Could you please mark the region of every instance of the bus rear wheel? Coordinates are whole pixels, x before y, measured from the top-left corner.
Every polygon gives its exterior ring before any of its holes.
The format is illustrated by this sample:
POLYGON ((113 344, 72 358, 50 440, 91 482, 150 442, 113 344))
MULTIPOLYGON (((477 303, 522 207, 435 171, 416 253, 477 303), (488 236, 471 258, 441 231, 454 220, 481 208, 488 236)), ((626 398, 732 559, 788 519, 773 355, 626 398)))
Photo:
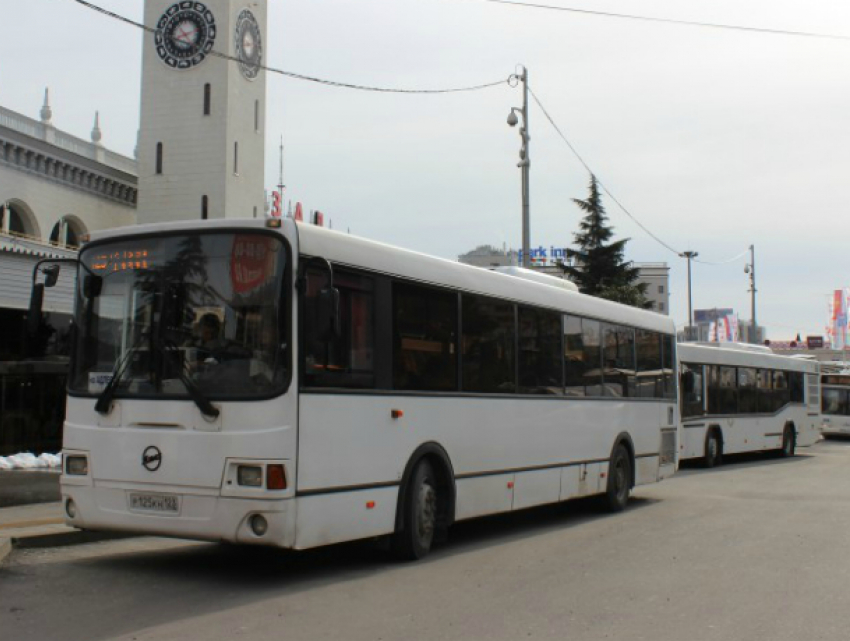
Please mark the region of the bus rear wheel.
POLYGON ((781 456, 784 458, 790 458, 795 456, 796 448, 796 436, 792 427, 790 426, 786 426, 783 432, 783 436, 781 452, 781 456))
POLYGON ((618 512, 624 510, 628 503, 631 486, 632 470, 631 458, 625 446, 621 443, 616 446, 612 454, 609 465, 606 493, 601 496, 602 505, 607 512, 618 512))
POLYGON ((708 434, 706 440, 704 462, 705 468, 712 468, 722 464, 722 444, 719 436, 716 431, 713 431, 708 434))
POLYGON ((417 560, 429 554, 434 538, 438 512, 438 498, 437 485, 432 466, 426 461, 421 461, 415 468, 407 488, 407 495, 403 505, 402 527, 393 537, 392 547, 396 556, 404 560, 417 560))

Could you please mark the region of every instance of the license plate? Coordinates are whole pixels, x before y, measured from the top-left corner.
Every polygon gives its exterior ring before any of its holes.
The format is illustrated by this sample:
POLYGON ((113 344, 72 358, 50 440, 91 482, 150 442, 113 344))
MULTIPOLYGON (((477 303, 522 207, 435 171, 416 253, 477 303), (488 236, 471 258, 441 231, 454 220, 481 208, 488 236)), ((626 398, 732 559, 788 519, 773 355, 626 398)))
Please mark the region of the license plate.
POLYGON ((179 501, 177 495, 138 494, 130 494, 130 509, 134 510, 154 512, 160 513, 175 514, 179 513, 179 501))

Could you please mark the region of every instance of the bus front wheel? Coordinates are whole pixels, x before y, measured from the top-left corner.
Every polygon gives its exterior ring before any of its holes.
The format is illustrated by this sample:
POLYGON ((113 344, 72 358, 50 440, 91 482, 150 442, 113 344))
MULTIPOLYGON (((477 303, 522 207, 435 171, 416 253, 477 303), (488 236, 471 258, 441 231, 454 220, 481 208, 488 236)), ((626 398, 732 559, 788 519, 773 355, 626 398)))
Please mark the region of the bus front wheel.
POLYGON ((618 512, 624 510, 628 502, 631 486, 632 470, 631 459, 627 450, 623 444, 618 444, 612 454, 609 465, 606 494, 602 495, 603 507, 610 512, 618 512))
POLYGON ((437 482, 431 465, 423 460, 416 466, 407 489, 407 495, 403 505, 402 528, 393 537, 393 550, 398 557, 405 560, 417 560, 428 554, 434 539, 438 510, 437 482))

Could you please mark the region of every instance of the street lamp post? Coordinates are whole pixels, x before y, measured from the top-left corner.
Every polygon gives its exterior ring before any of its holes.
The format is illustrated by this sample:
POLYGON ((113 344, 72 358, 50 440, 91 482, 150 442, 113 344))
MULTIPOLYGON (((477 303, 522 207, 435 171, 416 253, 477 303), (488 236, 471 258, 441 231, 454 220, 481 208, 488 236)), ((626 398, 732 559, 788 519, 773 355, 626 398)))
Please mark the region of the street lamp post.
POLYGON ((750 342, 754 344, 758 343, 756 312, 756 290, 754 254, 754 245, 750 245, 749 249, 751 255, 749 264, 745 265, 744 271, 749 274, 750 280, 751 305, 752 325, 752 330, 750 338, 750 342))
POLYGON ((692 300, 691 277, 691 263, 692 259, 698 256, 698 252, 691 251, 687 251, 680 254, 680 257, 684 257, 687 259, 688 279, 688 321, 687 340, 694 340, 693 333, 693 323, 692 300))
POLYGON ((529 172, 530 166, 529 151, 528 102, 528 70, 522 65, 521 70, 516 76, 523 84, 523 108, 512 108, 507 119, 507 124, 512 127, 518 125, 517 111, 522 115, 522 125, 519 130, 522 141, 522 145, 519 155, 521 161, 516 165, 521 168, 522 186, 522 266, 527 268, 531 267, 530 252, 530 225, 529 202, 530 198, 529 185, 529 172))

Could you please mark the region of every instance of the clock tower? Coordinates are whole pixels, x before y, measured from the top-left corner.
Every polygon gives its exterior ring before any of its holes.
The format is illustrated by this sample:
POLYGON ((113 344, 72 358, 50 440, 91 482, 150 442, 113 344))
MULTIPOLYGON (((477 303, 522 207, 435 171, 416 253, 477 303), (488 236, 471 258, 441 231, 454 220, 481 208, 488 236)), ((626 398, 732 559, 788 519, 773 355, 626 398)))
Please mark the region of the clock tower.
POLYGON ((263 217, 264 208, 265 73, 263 69, 268 0, 145 0, 145 24, 156 31, 144 33, 141 99, 141 122, 138 147, 139 183, 137 218, 139 224, 185 220, 263 217))

